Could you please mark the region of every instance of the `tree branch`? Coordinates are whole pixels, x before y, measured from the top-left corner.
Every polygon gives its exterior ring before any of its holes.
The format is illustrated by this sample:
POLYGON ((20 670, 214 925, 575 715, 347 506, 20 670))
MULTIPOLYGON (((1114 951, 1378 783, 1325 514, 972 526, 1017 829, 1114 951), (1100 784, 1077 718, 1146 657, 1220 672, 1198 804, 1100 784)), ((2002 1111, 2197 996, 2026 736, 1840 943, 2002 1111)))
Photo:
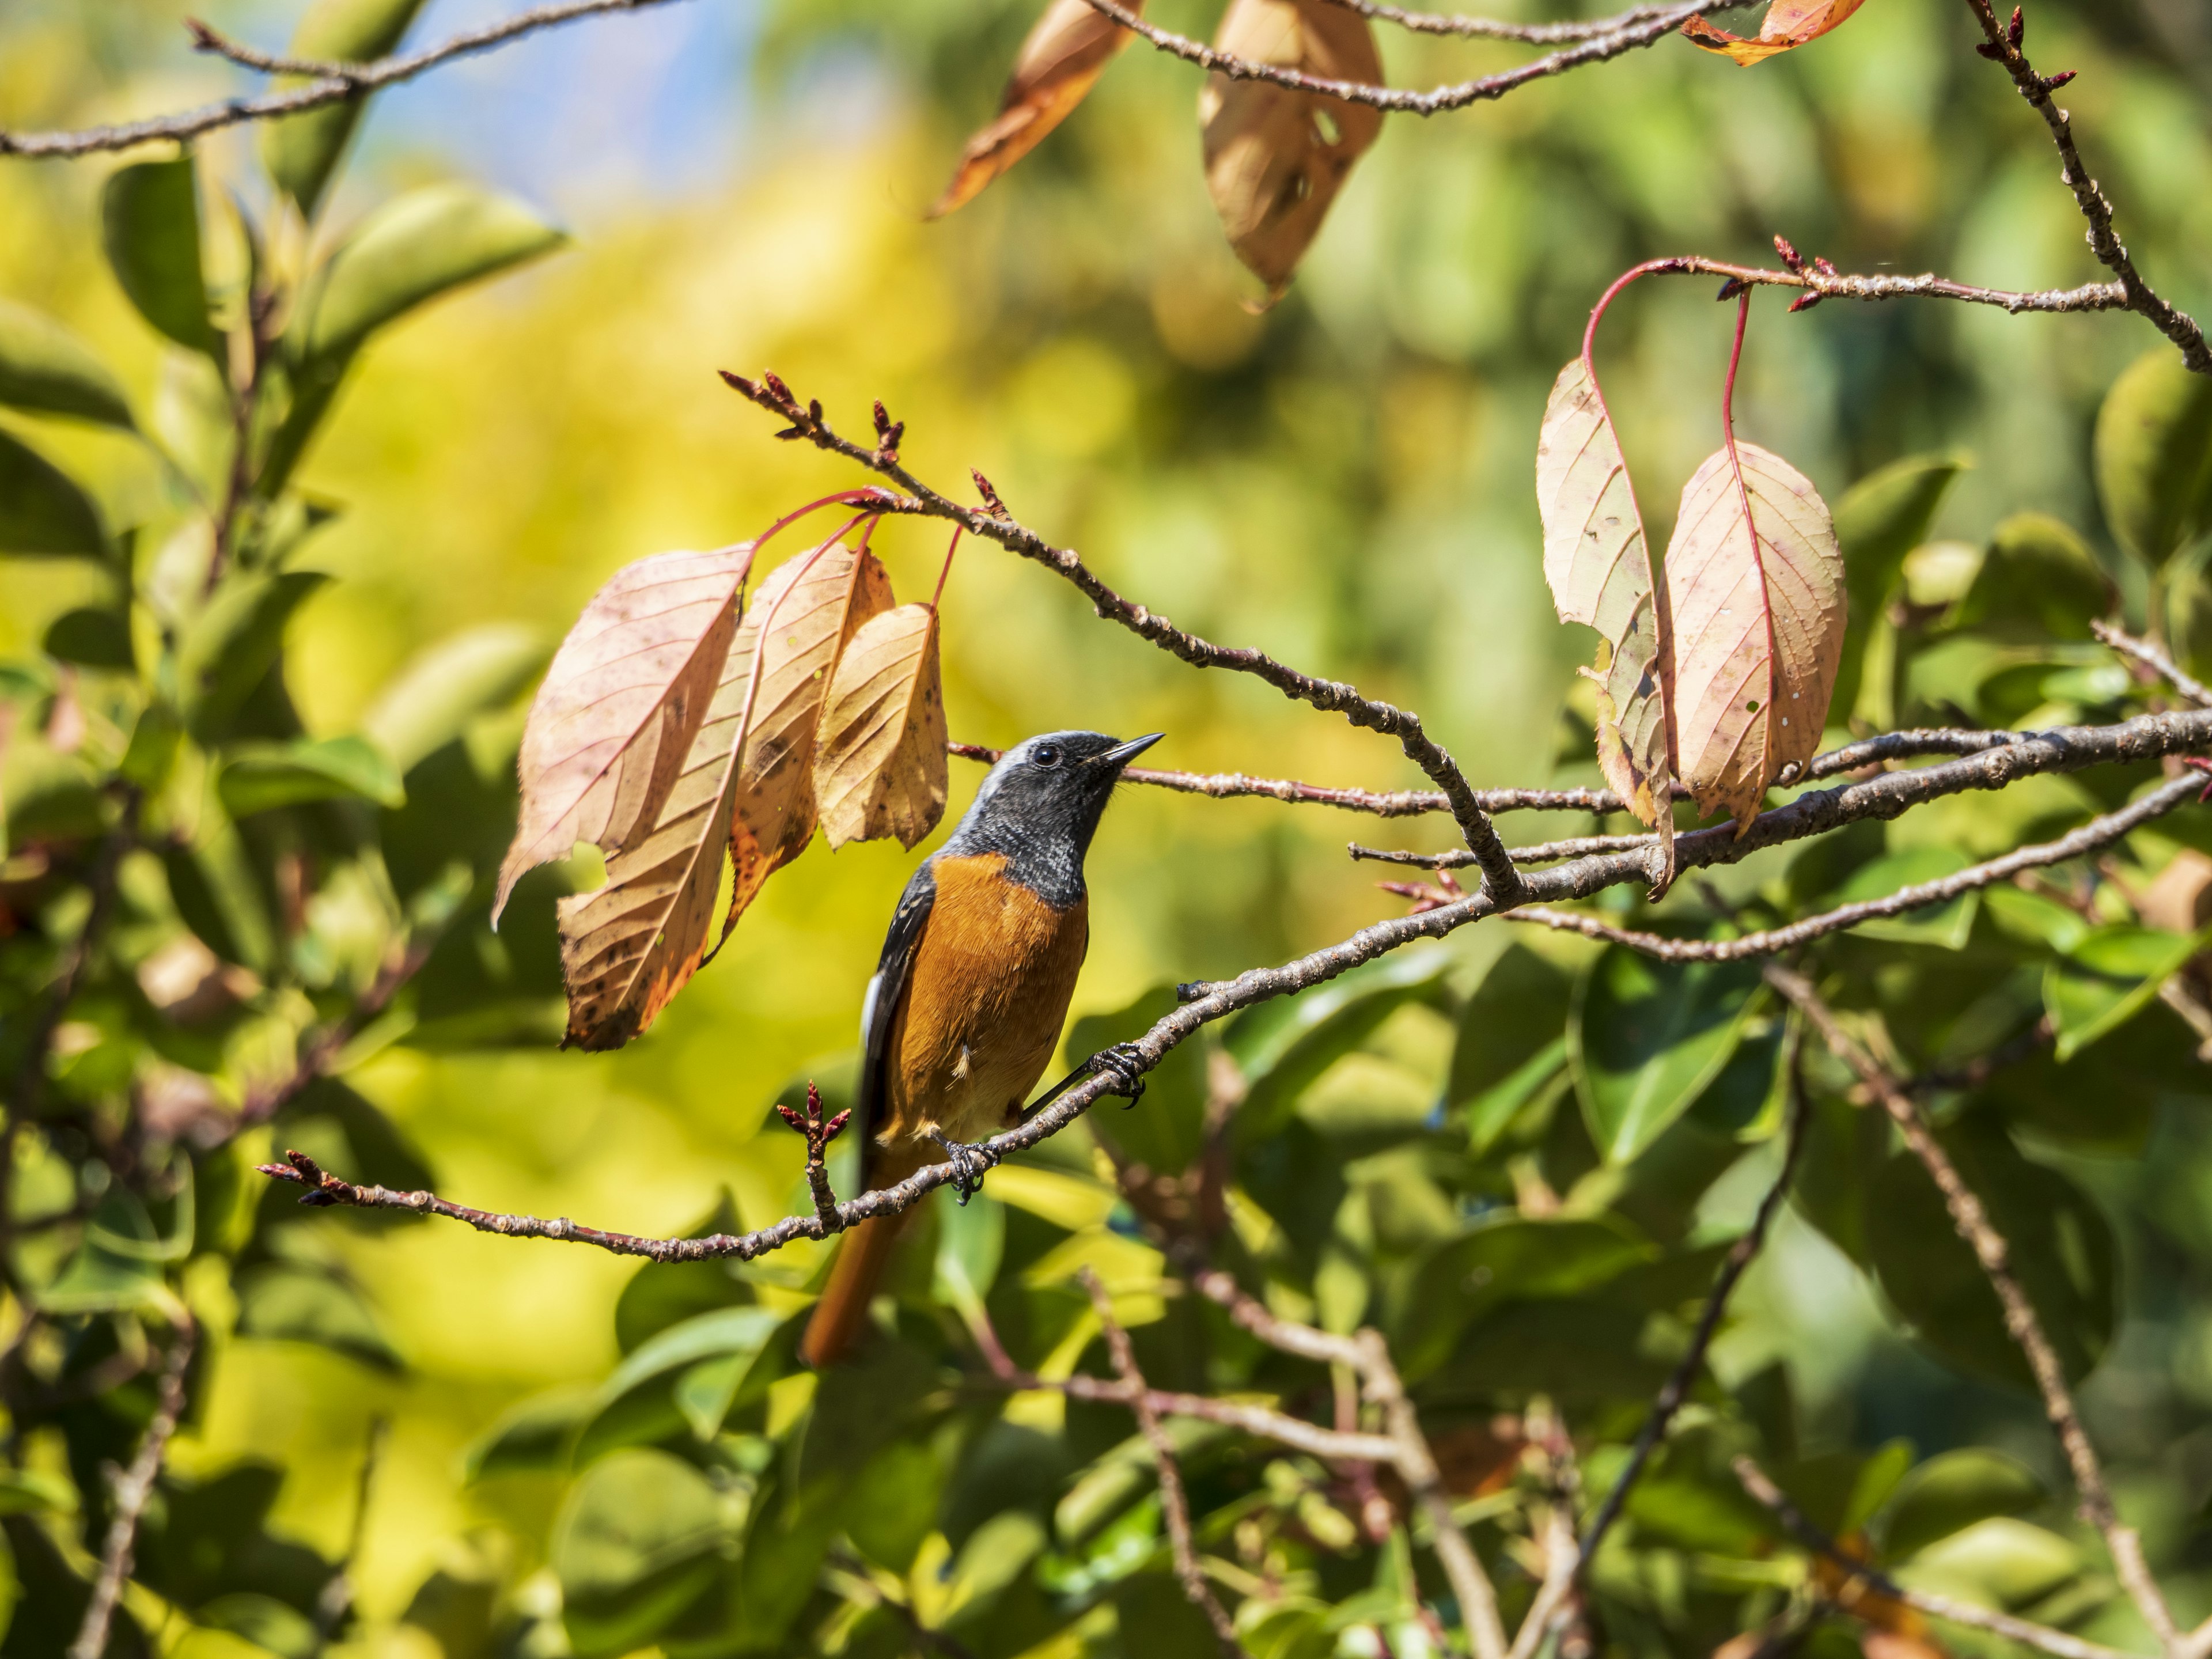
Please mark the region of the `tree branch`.
POLYGON ((112 1513, 99 1569, 77 1636, 69 1650, 68 1659, 102 1659, 122 1588, 130 1575, 138 1526, 159 1474, 166 1452, 185 1406, 185 1376, 197 1340, 197 1328, 188 1322, 179 1328, 160 1381, 156 1408, 130 1468, 116 1480, 112 1513))
POLYGON ((2097 638, 2115 652, 2135 660, 2160 676, 2185 698, 2200 707, 2212 708, 2212 690, 2179 667, 2164 648, 2149 641, 2137 638, 2103 621, 2091 621, 2090 627, 2097 638))
MULTIPOLYGON (((1374 20, 1390 22, 1412 33, 1454 37, 1496 39, 1530 45, 1559 45, 1588 40, 1666 15, 1680 9, 1679 3, 1642 5, 1614 16, 1590 20, 1531 24, 1472 16, 1409 10, 1376 0, 1330 0, 1332 3, 1374 20)), ((1723 0, 1701 9, 1702 15, 1737 9, 1753 0, 1723 0)))
POLYGON ((2160 1643, 2169 1653, 2179 1650, 2181 1639, 2167 1605, 2148 1567, 2136 1532, 2119 1521, 2095 1451, 2081 1423, 2059 1360, 2027 1296, 2010 1267, 2008 1246, 1934 1134, 1903 1085, 1849 1035, 1808 979, 1776 963, 1765 969, 1765 981, 1804 1014, 1833 1054, 1848 1066, 1880 1102, 1937 1187, 1960 1237, 1970 1245, 2002 1305, 2007 1330, 2027 1358, 2050 1420, 2072 1469, 2083 1516, 2105 1537, 2117 1575, 2160 1643))
POLYGON ((561 0, 454 36, 434 47, 357 64, 313 64, 266 56, 231 42, 202 25, 194 28, 197 50, 212 52, 252 68, 291 70, 294 65, 319 76, 305 86, 250 98, 235 98, 196 109, 131 123, 70 131, 0 134, 0 155, 65 158, 130 149, 163 140, 184 141, 234 125, 304 112, 409 80, 453 59, 495 48, 538 31, 603 13, 638 11, 668 3, 670 0, 561 0))

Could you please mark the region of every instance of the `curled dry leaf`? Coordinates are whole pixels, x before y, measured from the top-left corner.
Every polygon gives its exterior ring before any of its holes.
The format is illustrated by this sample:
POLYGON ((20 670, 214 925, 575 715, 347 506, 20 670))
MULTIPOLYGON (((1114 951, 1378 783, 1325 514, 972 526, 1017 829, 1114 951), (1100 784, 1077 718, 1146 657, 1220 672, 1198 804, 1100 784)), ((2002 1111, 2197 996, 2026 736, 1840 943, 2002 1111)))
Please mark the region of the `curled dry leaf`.
POLYGON ((1747 66, 1802 46, 1836 28, 1860 9, 1865 0, 1773 0, 1756 37, 1749 38, 1732 34, 1694 16, 1681 27, 1683 35, 1704 49, 1729 56, 1741 66, 1747 66))
POLYGON ((934 606, 914 603, 886 612, 860 628, 838 664, 815 763, 814 787, 819 798, 823 828, 832 847, 892 835, 909 849, 930 832, 942 815, 947 793, 946 731, 940 676, 938 617, 934 606))
POLYGON ((1606 780, 1639 820, 1659 831, 1665 861, 1661 888, 1671 882, 1674 869, 1670 740, 1666 687, 1671 644, 1664 594, 1655 583, 1645 533, 1619 441, 1585 357, 1567 363, 1555 382, 1540 429, 1536 465, 1546 577, 1561 620, 1590 625, 1601 635, 1597 664, 1581 671, 1598 686, 1597 756, 1606 780))
MULTIPOLYGON (((1066 118, 1087 94, 1111 58, 1128 44, 1132 34, 1083 0, 1053 0, 1023 43, 1004 93, 999 116, 969 138, 955 175, 928 215, 933 219, 957 210, 1012 167, 1066 118)), ((1142 14, 1144 0, 1129 0, 1128 10, 1142 14)))
POLYGON ((1727 811, 1744 833, 1769 783, 1786 763, 1810 759, 1821 735, 1841 659, 1846 609, 1842 560, 1828 509, 1808 480, 1778 456, 1738 440, 1710 456, 1686 484, 1664 568, 1673 633, 1673 706, 1677 764, 1702 813, 1727 811))
POLYGON ((705 715, 737 625, 738 598, 755 552, 750 543, 711 553, 669 552, 637 561, 618 570, 591 600, 550 663, 527 717, 518 761, 521 799, 517 832, 500 870, 493 914, 495 925, 519 878, 539 864, 565 857, 578 842, 591 842, 611 855, 652 827, 705 715))
MULTIPOLYGON (((1371 145, 1379 131, 1382 113, 1375 108, 1261 82, 1214 73, 1200 92, 1200 106, 1206 184, 1229 240, 1240 259, 1268 286, 1271 301, 1281 294, 1355 161, 1371 145)), ((1324 0, 1231 0, 1213 44, 1228 54, 1328 79, 1379 85, 1382 71, 1370 24, 1360 15, 1324 0)))
POLYGON ((708 704, 657 811, 610 851, 603 887, 560 901, 559 928, 570 1010, 566 1042, 592 1049, 615 1048, 646 1029, 704 960, 725 846, 744 833, 757 849, 747 899, 780 860, 803 848, 812 827, 812 800, 804 781, 814 720, 854 597, 879 592, 880 573, 866 579, 856 569, 866 556, 835 540, 787 562, 759 593, 736 641, 724 653, 708 704), (774 726, 780 748, 756 768, 749 747, 754 732, 774 726), (748 781, 763 788, 757 802, 744 795, 748 781))

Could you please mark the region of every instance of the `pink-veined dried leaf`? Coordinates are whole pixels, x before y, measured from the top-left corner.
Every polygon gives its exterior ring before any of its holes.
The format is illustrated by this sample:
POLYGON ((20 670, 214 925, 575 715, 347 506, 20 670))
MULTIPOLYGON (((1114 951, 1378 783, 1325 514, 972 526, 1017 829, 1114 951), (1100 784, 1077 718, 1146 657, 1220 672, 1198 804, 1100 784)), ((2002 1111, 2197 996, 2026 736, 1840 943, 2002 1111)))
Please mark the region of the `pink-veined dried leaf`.
POLYGON ((1844 567, 1828 508, 1809 481, 1777 455, 1738 439, 1741 483, 1726 446, 1707 459, 1686 484, 1663 568, 1673 630, 1673 705, 1678 765, 1703 814, 1726 811, 1744 834, 1769 786, 1786 764, 1808 760, 1818 748, 1840 663, 1846 615, 1844 567))
MULTIPOLYGON (((1066 118, 1087 94, 1109 61, 1127 45, 1133 35, 1083 0, 1052 0, 1022 44, 1003 94, 1000 115, 969 137, 953 178, 927 215, 933 219, 956 211, 1012 167, 1066 118)), ((1141 15, 1145 0, 1128 0, 1127 9, 1141 15)))
MULTIPOLYGON (((1207 187, 1231 245, 1243 263, 1268 285, 1270 302, 1281 295, 1354 163, 1380 132, 1382 111, 1272 83, 1210 74, 1199 99, 1207 187)), ((1214 46, 1232 56, 1326 78, 1374 85, 1382 83, 1382 67, 1369 20, 1327 0, 1231 0, 1217 32, 1214 46)))
POLYGON ((518 762, 521 804, 515 836, 501 867, 492 915, 496 921, 519 878, 537 865, 566 857, 577 842, 590 842, 611 855, 634 837, 649 831, 706 714, 737 626, 738 596, 754 556, 750 543, 711 553, 669 552, 636 561, 617 572, 590 601, 550 663, 526 718, 518 762))
POLYGON ((876 617, 859 629, 840 660, 823 718, 814 774, 823 830, 832 847, 894 835, 909 850, 928 834, 942 817, 947 793, 946 728, 941 681, 939 620, 934 605, 910 604, 876 617))
POLYGON ((1748 66, 1806 44, 1836 28, 1860 9, 1865 0, 1773 0, 1756 37, 1743 37, 1722 30, 1700 18, 1692 17, 1681 27, 1683 35, 1704 49, 1728 56, 1741 66, 1748 66))
POLYGON ((1662 890, 1674 873, 1671 763, 1666 665, 1670 643, 1664 593, 1656 587, 1644 529, 1618 439, 1585 360, 1578 356, 1564 368, 1554 384, 1540 430, 1535 465, 1546 577, 1561 620, 1591 626, 1601 636, 1596 666, 1581 670, 1597 688, 1596 753, 1606 780, 1640 821, 1657 830, 1663 851, 1662 890))
MULTIPOLYGON (((696 970, 707 954, 716 890, 744 779, 753 769, 738 763, 770 708, 762 695, 788 685, 769 678, 775 654, 730 648, 724 656, 709 703, 648 830, 633 835, 609 856, 605 885, 560 901, 558 911, 563 974, 570 1006, 566 1043, 592 1049, 614 1048, 644 1030, 696 970)), ((789 560, 748 609, 746 638, 785 641, 818 586, 811 578, 843 572, 836 585, 841 593, 853 588, 854 550, 834 541, 789 560)), ((793 817, 803 813, 811 831, 811 791, 783 791, 784 812, 762 820, 762 847, 781 848, 793 817)), ((831 665, 818 669, 824 684, 831 665)))

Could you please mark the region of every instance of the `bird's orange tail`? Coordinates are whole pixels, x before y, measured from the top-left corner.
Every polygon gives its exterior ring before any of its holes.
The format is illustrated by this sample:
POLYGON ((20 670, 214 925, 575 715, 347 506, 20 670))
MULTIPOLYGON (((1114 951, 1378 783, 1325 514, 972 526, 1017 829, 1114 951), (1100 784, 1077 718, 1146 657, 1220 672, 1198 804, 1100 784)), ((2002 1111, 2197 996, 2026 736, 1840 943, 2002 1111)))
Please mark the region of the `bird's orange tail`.
POLYGON ((817 1368, 836 1364, 847 1355, 866 1322, 872 1300, 880 1285, 905 1217, 887 1214, 861 1220, 848 1231, 825 1288, 815 1307, 800 1346, 800 1355, 808 1365, 817 1368))

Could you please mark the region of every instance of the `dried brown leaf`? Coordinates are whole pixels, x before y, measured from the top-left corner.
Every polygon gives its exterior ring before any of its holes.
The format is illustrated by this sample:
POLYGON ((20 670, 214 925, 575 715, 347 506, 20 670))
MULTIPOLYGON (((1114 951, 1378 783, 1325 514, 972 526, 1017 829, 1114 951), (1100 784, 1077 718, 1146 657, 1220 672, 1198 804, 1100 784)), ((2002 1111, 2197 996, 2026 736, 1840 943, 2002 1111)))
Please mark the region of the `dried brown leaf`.
MULTIPOLYGON (((1021 160, 1079 105, 1109 62, 1132 39, 1131 32, 1109 20, 1084 0, 1053 0, 1023 43, 1003 94, 1000 115, 969 139, 954 176, 927 216, 933 219, 957 210, 1021 160)), ((1141 15, 1145 0, 1128 0, 1127 10, 1141 15)))
POLYGON ((1729 57, 1741 66, 1748 66, 1805 44, 1836 28, 1863 5, 1865 0, 1775 0, 1762 21, 1758 36, 1748 38, 1733 34, 1694 16, 1685 23, 1680 33, 1699 47, 1729 57))
MULTIPOLYGON (((1353 164, 1378 135, 1382 113, 1373 107, 1261 82, 1214 73, 1200 93, 1206 184, 1229 240, 1240 259, 1279 297, 1353 164)), ((1364 16, 1323 0, 1231 0, 1215 37, 1217 49, 1237 57, 1340 81, 1380 85, 1382 70, 1371 27, 1364 16)))
POLYGON ((946 736, 939 660, 938 616, 933 606, 913 603, 886 612, 860 628, 838 664, 823 725, 814 775, 824 830, 832 847, 892 835, 909 849, 930 832, 942 815, 947 793, 946 736))
POLYGON ((1597 665, 1582 670, 1597 686, 1596 751, 1605 778, 1639 820, 1659 831, 1665 858, 1664 887, 1673 873, 1671 745, 1665 690, 1670 641, 1664 593, 1656 586, 1644 529, 1616 434, 1585 359, 1578 356, 1564 367, 1554 385, 1540 432, 1536 468, 1546 576, 1561 620, 1590 625, 1601 635, 1597 665))
POLYGON ((495 924, 520 877, 539 864, 564 857, 581 841, 611 854, 652 827, 705 715, 737 625, 738 596, 754 556, 750 543, 709 553, 669 552, 639 560, 618 570, 592 599, 556 652, 528 714, 518 761, 521 799, 517 831, 500 872, 493 913, 495 924))
POLYGON ((603 887, 560 901, 559 914, 563 972, 570 999, 567 1042, 594 1050, 616 1047, 647 1029, 705 958, 725 846, 732 839, 747 780, 767 786, 761 800, 746 804, 757 860, 751 892, 779 860, 803 848, 813 825, 811 793, 804 784, 815 717, 850 604, 879 591, 880 574, 864 576, 866 555, 834 541, 789 561, 763 584, 735 641, 724 655, 710 702, 648 831, 632 835, 610 854, 603 887), (774 723, 780 752, 755 767, 751 739, 774 723), (765 634, 766 651, 752 645, 765 634))
POLYGON ((1741 478, 1726 446, 1706 460, 1688 482, 1665 562, 1665 580, 1673 631, 1673 708, 1678 766, 1702 813, 1727 811, 1742 834, 1782 767, 1811 758, 1821 736, 1841 658, 1846 611, 1843 565, 1828 509, 1809 481, 1778 457, 1749 442, 1736 441, 1741 478))

